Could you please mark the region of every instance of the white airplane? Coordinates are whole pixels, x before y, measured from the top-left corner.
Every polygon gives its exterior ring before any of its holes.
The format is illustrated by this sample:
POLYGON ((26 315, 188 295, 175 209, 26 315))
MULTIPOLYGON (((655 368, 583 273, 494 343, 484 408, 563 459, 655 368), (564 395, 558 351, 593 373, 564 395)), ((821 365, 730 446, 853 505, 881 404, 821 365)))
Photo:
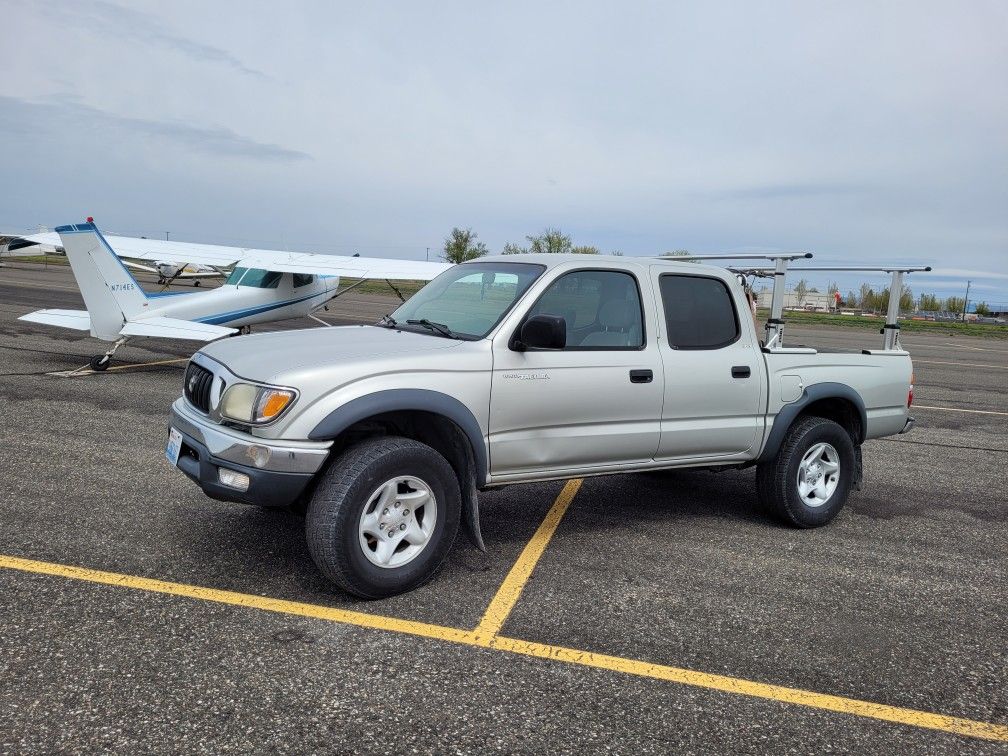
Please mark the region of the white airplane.
POLYGON ((174 261, 155 261, 150 265, 145 265, 129 259, 123 259, 123 263, 129 268, 158 274, 158 284, 168 285, 177 280, 194 280, 193 285, 198 288, 201 284, 201 279, 208 278, 222 278, 229 274, 221 270, 208 265, 204 265, 188 263, 181 263, 174 261))
POLYGON ((105 370, 116 350, 130 338, 140 336, 210 341, 265 322, 308 315, 338 294, 339 278, 430 280, 451 266, 441 263, 248 249, 180 242, 114 237, 115 250, 90 219, 84 223, 57 227, 56 234, 40 234, 25 238, 51 244, 57 234, 84 299, 86 310, 43 309, 21 316, 20 320, 85 331, 97 338, 114 343, 109 350, 90 359, 92 370, 105 370), (216 289, 200 292, 145 292, 119 257, 144 259, 175 258, 216 267, 234 267, 226 282, 216 289))

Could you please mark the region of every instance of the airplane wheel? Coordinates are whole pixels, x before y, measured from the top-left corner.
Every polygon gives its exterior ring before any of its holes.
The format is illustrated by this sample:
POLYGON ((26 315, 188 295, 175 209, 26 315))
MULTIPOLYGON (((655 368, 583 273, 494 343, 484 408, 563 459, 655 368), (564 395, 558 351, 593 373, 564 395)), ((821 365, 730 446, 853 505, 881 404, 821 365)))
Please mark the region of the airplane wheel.
POLYGON ((100 355, 96 355, 91 358, 89 364, 91 369, 96 372, 101 372, 106 370, 110 363, 110 357, 105 354, 100 355))
POLYGON ((201 282, 199 280, 195 280, 193 285, 195 286, 193 287, 199 287, 201 286, 201 282))

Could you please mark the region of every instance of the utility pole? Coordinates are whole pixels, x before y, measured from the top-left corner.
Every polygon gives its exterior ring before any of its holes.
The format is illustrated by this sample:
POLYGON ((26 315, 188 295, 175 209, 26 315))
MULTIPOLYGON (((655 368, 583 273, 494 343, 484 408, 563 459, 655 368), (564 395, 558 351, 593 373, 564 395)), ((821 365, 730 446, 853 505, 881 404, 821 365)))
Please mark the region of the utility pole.
POLYGON ((427 247, 426 250, 426 260, 429 261, 429 255, 430 247, 427 247))
POLYGON ((965 297, 963 310, 962 321, 965 322, 968 307, 968 303, 969 291, 971 282, 969 279, 967 282, 966 294, 965 297))
POLYGON ((167 230, 165 233, 165 238, 167 242, 169 237, 169 233, 167 230))

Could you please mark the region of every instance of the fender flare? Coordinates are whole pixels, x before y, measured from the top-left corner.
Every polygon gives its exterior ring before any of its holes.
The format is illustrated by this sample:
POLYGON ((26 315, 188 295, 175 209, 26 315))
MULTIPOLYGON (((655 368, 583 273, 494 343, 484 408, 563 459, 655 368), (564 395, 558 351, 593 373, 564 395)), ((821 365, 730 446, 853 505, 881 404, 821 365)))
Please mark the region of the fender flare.
POLYGON ((756 463, 766 462, 774 458, 782 445, 787 432, 799 414, 812 403, 825 399, 843 399, 852 403, 858 412, 860 419, 860 434, 856 440, 858 444, 863 443, 867 429, 867 414, 864 402, 860 394, 850 386, 835 382, 822 382, 805 388, 801 396, 794 402, 784 405, 775 417, 762 452, 756 463))
POLYGON ((473 481, 460 481, 463 501, 463 522, 474 545, 482 551, 486 550, 480 531, 477 489, 486 483, 488 472, 488 456, 483 434, 478 422, 469 408, 457 399, 441 392, 425 389, 390 389, 375 392, 350 401, 334 410, 321 420, 309 434, 309 439, 315 441, 333 439, 353 424, 375 415, 399 411, 423 411, 442 416, 452 421, 463 433, 468 440, 469 452, 466 456, 475 473, 473 481))

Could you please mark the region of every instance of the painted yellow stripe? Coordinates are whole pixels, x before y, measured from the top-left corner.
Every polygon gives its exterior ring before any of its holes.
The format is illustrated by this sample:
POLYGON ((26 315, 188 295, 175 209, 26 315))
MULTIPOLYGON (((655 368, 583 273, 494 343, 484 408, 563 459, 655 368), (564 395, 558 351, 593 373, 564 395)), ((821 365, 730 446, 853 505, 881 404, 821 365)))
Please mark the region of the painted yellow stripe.
POLYGON ((662 680, 697 687, 776 701, 857 716, 991 740, 1008 741, 1008 726, 943 715, 837 696, 662 665, 501 637, 496 637, 489 643, 490 647, 519 654, 662 680))
POLYGON ((154 579, 0 555, 0 567, 108 585, 238 606, 248 608, 314 618, 374 629, 397 632, 462 643, 471 643, 472 632, 468 631, 329 607, 165 581, 154 579))
POLYGON ((563 517, 581 485, 582 479, 568 480, 541 524, 525 547, 490 603, 474 633, 480 636, 494 636, 499 633, 563 517))
POLYGON ((246 608, 312 618, 507 652, 547 660, 657 679, 685 685, 925 728, 966 736, 1008 742, 1008 726, 937 714, 707 673, 498 636, 489 636, 471 631, 328 607, 71 566, 0 555, 0 567, 21 571, 231 605, 246 608))
POLYGON ((1008 412, 978 410, 959 408, 935 406, 921 405, 914 403, 910 409, 911 412, 918 409, 941 411, 957 412, 977 414, 983 414, 1004 416, 1008 416, 1008 412))

